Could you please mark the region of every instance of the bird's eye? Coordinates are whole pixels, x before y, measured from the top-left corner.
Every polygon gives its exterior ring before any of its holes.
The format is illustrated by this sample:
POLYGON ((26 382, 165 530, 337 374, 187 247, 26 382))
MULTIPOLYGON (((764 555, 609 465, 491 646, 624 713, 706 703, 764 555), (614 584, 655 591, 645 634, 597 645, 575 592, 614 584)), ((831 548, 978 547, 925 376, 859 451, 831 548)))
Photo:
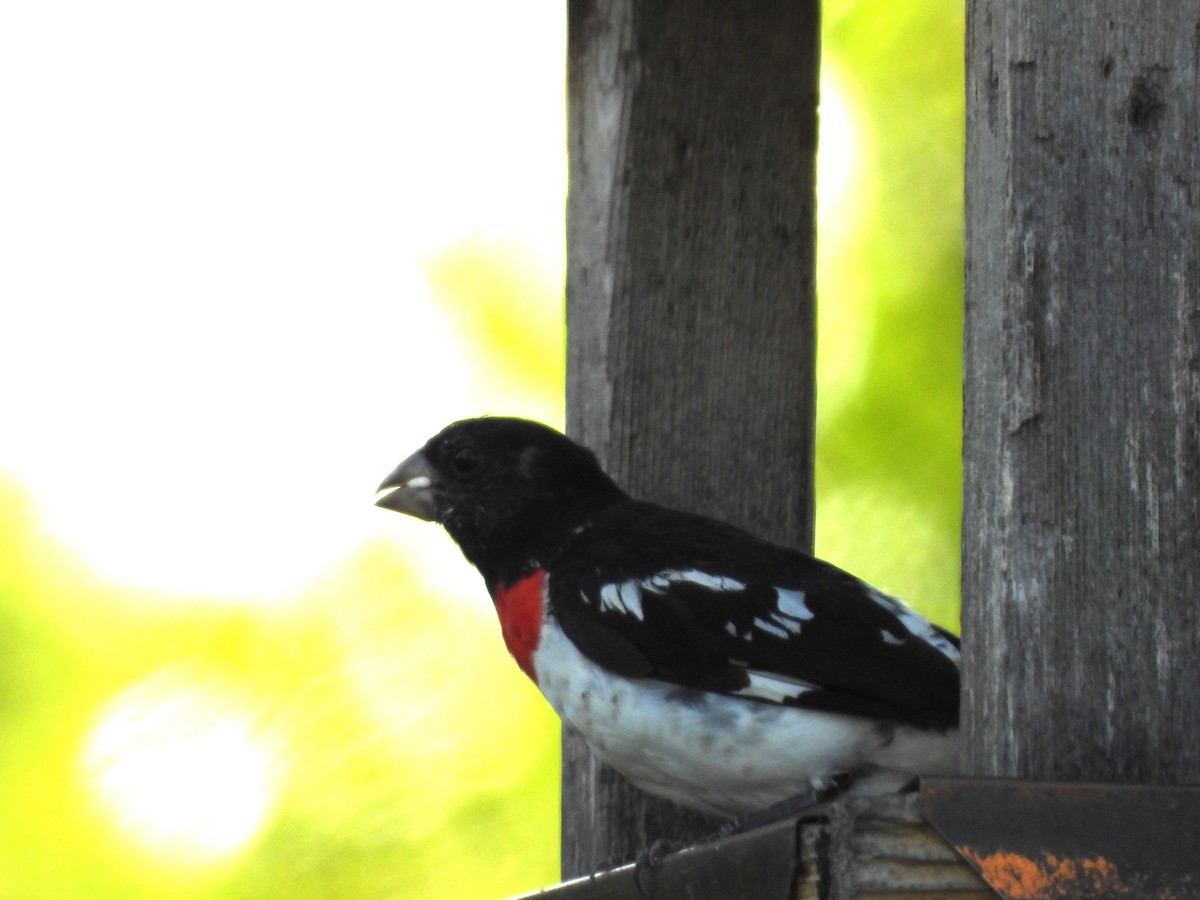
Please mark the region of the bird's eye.
POLYGON ((450 460, 451 465, 455 472, 460 476, 468 477, 477 473, 482 465, 482 457, 472 450, 464 448, 454 453, 450 460))

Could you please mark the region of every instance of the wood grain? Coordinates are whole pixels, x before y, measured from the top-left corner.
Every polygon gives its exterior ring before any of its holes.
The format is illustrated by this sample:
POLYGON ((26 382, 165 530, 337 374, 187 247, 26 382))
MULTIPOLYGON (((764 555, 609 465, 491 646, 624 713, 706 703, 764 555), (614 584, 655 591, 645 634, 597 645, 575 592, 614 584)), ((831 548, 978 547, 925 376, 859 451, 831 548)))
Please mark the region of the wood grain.
MULTIPOLYGON (((812 538, 814 180, 818 53, 817 2, 574 0, 569 7, 569 155, 567 317, 568 333, 567 431, 594 449, 618 482, 639 497, 726 518, 778 542, 809 548, 812 538)), ((572 735, 564 739, 563 873, 566 878, 592 871, 604 860, 626 859, 656 839, 703 835, 714 824, 646 797, 599 764, 572 735)))
POLYGON ((1056 0, 971 0, 968 13, 967 253, 965 468, 963 565, 966 768, 974 775, 1180 783, 1200 779, 1200 391, 1200 7, 1181 0, 1077 4, 1056 0))

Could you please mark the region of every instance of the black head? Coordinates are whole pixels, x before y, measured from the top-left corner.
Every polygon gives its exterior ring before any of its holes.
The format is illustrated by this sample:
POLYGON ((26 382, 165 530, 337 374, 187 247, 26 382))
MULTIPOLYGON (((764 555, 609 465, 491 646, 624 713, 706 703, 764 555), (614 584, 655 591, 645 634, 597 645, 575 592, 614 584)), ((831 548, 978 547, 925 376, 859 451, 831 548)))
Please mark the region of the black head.
POLYGON ((442 524, 459 544, 470 561, 484 570, 501 562, 501 557, 536 552, 551 523, 560 526, 596 507, 625 498, 625 494, 602 471, 593 453, 543 424, 518 418, 487 417, 457 421, 429 440, 423 448, 400 464, 380 485, 379 506, 442 524))

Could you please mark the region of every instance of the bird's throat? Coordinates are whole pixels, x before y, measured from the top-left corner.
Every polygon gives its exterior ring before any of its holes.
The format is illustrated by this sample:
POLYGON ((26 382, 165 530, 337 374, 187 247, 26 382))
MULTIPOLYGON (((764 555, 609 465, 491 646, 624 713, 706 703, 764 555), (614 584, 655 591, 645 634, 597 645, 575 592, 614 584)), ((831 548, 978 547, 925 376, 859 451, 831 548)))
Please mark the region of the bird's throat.
POLYGON ((494 603, 500 623, 503 637, 507 648, 520 667, 536 685, 538 678, 533 662, 533 654, 538 649, 543 618, 544 570, 538 569, 509 585, 498 587, 493 596, 494 603))

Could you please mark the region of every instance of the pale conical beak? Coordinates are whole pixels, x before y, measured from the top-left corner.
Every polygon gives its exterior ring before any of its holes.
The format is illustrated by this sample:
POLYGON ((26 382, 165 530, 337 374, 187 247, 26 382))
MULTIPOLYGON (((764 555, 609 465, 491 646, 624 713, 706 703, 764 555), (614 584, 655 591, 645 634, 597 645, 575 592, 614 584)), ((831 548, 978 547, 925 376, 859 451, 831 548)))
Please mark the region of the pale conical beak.
POLYGON ((421 452, 417 452, 402 462, 386 477, 377 490, 375 505, 412 516, 427 521, 436 521, 438 516, 436 494, 438 484, 435 471, 421 452))

